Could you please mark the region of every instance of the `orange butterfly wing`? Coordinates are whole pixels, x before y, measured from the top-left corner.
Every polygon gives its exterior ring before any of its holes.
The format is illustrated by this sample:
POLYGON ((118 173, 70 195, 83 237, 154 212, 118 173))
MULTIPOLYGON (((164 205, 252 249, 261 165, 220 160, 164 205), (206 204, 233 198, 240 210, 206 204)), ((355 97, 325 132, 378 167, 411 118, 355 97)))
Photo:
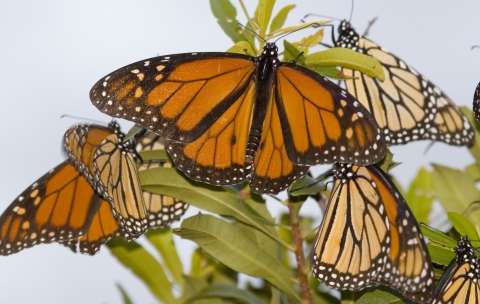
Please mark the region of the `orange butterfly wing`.
POLYGON ((101 201, 86 179, 82 177, 74 167, 65 161, 40 178, 22 193, 4 212, 0 217, 0 255, 8 255, 38 244, 64 241, 73 239, 85 234, 101 201))

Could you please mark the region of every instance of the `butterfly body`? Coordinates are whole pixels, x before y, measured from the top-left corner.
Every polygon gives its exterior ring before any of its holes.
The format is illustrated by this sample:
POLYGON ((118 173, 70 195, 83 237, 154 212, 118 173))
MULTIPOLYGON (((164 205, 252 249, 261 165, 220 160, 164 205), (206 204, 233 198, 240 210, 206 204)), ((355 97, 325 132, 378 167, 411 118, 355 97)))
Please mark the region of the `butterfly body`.
POLYGON ((474 132, 467 119, 449 98, 435 85, 399 58, 374 42, 357 34, 349 22, 343 21, 339 27, 339 36, 334 45, 338 47, 349 48, 353 50, 373 57, 381 62, 386 79, 382 82, 377 79, 373 79, 357 71, 346 69, 342 70, 348 78, 345 82, 347 91, 356 97, 372 114, 383 131, 387 143, 393 145, 405 144, 411 141, 427 139, 444 142, 451 145, 468 145, 472 143, 474 138, 474 132))
POLYGON ((329 163, 337 161, 364 164, 374 163, 382 158, 386 148, 381 132, 373 118, 352 96, 319 74, 293 63, 280 62, 275 43, 267 43, 261 55, 254 57, 242 54, 224 53, 198 53, 167 55, 136 62, 107 75, 95 84, 90 93, 91 102, 103 112, 112 116, 129 119, 166 138, 166 147, 177 167, 192 179, 218 185, 238 184, 251 175, 251 188, 257 193, 278 193, 307 172, 310 165, 329 163))
POLYGON ((456 257, 445 271, 436 288, 432 304, 443 303, 459 304, 470 303, 480 303, 480 259, 476 256, 473 248, 468 238, 461 236, 456 249, 456 257))

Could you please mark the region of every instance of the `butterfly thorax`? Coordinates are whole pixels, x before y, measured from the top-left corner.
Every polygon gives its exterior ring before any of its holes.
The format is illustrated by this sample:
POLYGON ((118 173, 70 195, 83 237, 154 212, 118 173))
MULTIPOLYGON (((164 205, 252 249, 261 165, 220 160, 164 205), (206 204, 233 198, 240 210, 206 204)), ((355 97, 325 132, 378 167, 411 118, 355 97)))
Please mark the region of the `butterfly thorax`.
POLYGON ((358 47, 359 38, 360 38, 359 34, 354 30, 350 23, 346 21, 342 21, 342 22, 339 27, 338 31, 339 35, 338 39, 334 42, 336 47, 348 48, 357 51, 358 47))
POLYGON ((263 50, 262 54, 255 59, 256 71, 254 75, 255 85, 255 98, 254 102, 252 126, 250 130, 246 154, 246 163, 252 164, 260 144, 260 149, 262 148, 260 143, 261 135, 265 121, 266 114, 268 109, 273 87, 276 81, 276 68, 280 62, 278 58, 278 48, 275 43, 267 42, 263 50))
POLYGON ((339 181, 343 184, 347 183, 351 179, 355 178, 356 175, 352 168, 352 164, 344 163, 337 163, 334 168, 333 171, 334 180, 339 181))

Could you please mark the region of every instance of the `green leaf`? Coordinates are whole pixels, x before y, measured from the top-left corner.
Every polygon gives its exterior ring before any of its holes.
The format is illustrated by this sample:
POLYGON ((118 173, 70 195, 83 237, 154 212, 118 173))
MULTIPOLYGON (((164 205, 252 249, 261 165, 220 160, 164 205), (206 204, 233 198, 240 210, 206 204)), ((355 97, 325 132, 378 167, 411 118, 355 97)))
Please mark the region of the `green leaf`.
POLYGON ((346 78, 342 76, 341 75, 340 70, 335 67, 325 67, 317 66, 313 68, 311 67, 309 67, 309 68, 318 73, 330 78, 337 80, 346 80, 346 78))
POLYGON ((265 34, 272 15, 273 8, 275 3, 275 0, 259 0, 257 10, 256 9, 257 16, 257 20, 260 30, 260 36, 265 37, 265 34))
POLYGON ((479 241, 479 237, 478 237, 475 225, 470 222, 467 218, 460 214, 455 212, 448 212, 447 214, 450 222, 451 222, 456 231, 462 236, 468 236, 468 237, 472 243, 473 246, 476 247, 474 243, 478 243, 479 241))
POLYGON ((193 302, 198 299, 213 298, 229 299, 234 300, 235 303, 263 304, 266 303, 252 293, 246 290, 240 289, 235 286, 227 284, 221 283, 216 283, 218 284, 213 284, 207 288, 202 290, 199 294, 193 297, 189 298, 186 302, 188 303, 193 302))
POLYGON ((283 61, 288 62, 295 60, 298 64, 303 65, 305 64, 305 57, 302 51, 301 51, 294 45, 289 42, 285 39, 284 42, 284 48, 285 48, 284 52, 284 56, 283 61))
POLYGON ((179 229, 174 229, 174 233, 186 239, 189 239, 195 242, 204 250, 226 266, 238 272, 241 272, 251 276, 263 278, 267 280, 274 285, 293 296, 298 300, 301 300, 293 288, 289 272, 275 259, 254 244, 251 240, 235 227, 225 221, 210 215, 197 214, 199 215, 184 219, 179 229))
POLYGON ((289 194, 293 196, 308 195, 314 195, 326 189, 326 185, 323 177, 319 180, 314 178, 307 175, 304 176, 293 183, 289 188, 289 194))
POLYGON ((227 0, 210 0, 210 4, 212 12, 220 26, 223 30, 233 41, 235 43, 239 41, 246 40, 243 34, 243 29, 236 26, 238 22, 236 18, 237 13, 235 7, 227 0))
POLYGON ((447 212, 453 211, 458 213, 462 213, 468 207, 470 203, 476 200, 480 197, 480 193, 476 187, 474 182, 469 175, 459 170, 450 168, 435 164, 432 164, 433 170, 432 175, 432 179, 434 183, 435 195, 439 200, 447 212))
POLYGON ((437 264, 447 266, 455 257, 456 253, 451 249, 444 247, 437 246, 432 244, 428 244, 427 247, 432 262, 437 264))
MULTIPOLYGON (((264 232, 270 234, 268 230, 263 226, 268 220, 254 216, 250 208, 235 194, 223 187, 215 186, 199 182, 193 181, 186 177, 177 170, 173 168, 166 168, 159 167, 147 170, 140 171, 139 176, 143 189, 152 193, 161 194, 176 198, 182 201, 213 213, 232 217, 247 224, 251 225, 264 232)), ((272 221, 269 225, 275 225, 272 221)), ((272 234, 271 238, 276 238, 272 234)))
POLYGON ((372 291, 366 292, 354 303, 358 304, 393 304, 408 303, 400 294, 392 290, 382 286, 374 289, 372 291))
POLYGON ((282 8, 273 19, 270 25, 270 33, 275 31, 281 28, 284 24, 287 18, 289 13, 292 9, 296 7, 296 5, 295 4, 291 4, 282 8))
POLYGON ((116 285, 120 292, 122 296, 123 302, 125 304, 133 304, 132 300, 130 298, 122 286, 118 283, 116 285))
POLYGON ((121 238, 116 238, 106 243, 111 252, 125 267, 129 269, 144 282, 157 299, 165 303, 177 303, 172 293, 172 286, 164 272, 162 267, 156 259, 135 241, 128 242, 121 238))
POLYGON ((137 124, 135 124, 128 132, 125 136, 124 138, 124 142, 128 141, 132 137, 143 129, 143 127, 137 124))
POLYGON ((184 286, 183 275, 183 265, 180 259, 175 246, 173 239, 173 235, 170 228, 167 227, 165 228, 150 230, 146 233, 146 237, 154 247, 155 247, 162 257, 164 263, 167 268, 174 279, 180 286, 184 286))
POLYGON ((477 182, 478 181, 480 181, 480 167, 475 163, 470 165, 469 164, 466 168, 465 166, 465 171, 472 179, 473 180, 477 182))
POLYGON ((226 51, 226 52, 242 54, 246 54, 254 57, 255 56, 256 56, 255 50, 254 50, 249 42, 245 41, 239 41, 233 46, 226 51))
POLYGON ((322 28, 313 34, 303 38, 300 40, 299 45, 302 48, 306 48, 313 47, 317 45, 322 41, 324 34, 324 29, 322 28))
POLYGON ((434 243, 452 248, 453 248, 458 245, 457 244, 457 240, 450 236, 438 230, 432 228, 422 223, 421 222, 420 226, 422 234, 429 239, 429 243, 434 243))
POLYGON ((393 154, 387 146, 387 150, 385 156, 377 163, 375 164, 379 167, 385 172, 387 173, 388 172, 392 169, 399 165, 400 163, 394 161, 393 158, 394 155, 393 154))
POLYGON ((320 66, 339 66, 350 69, 357 70, 371 77, 375 77, 382 81, 384 80, 384 75, 383 68, 379 61, 373 57, 369 56, 344 48, 335 47, 324 51, 313 53, 306 56, 305 62, 309 67, 320 66))
MULTIPOLYGON (((194 277, 188 276, 184 276, 186 284, 186 288, 182 298, 183 299, 183 303, 189 301, 189 299, 194 297, 200 293, 205 289, 209 287, 209 286, 206 280, 194 277)), ((199 299, 195 301, 195 304, 223 304, 223 301, 220 299, 213 299, 199 299)))
POLYGON ((164 150, 142 150, 144 151, 139 151, 138 153, 143 161, 158 160, 162 160, 170 162, 172 162, 168 153, 164 150))
POLYGON ((426 169, 422 167, 418 172, 416 177, 411 183, 407 194, 405 198, 407 202, 417 221, 420 222, 428 223, 429 219, 429 215, 431 211, 433 202, 433 183, 431 175, 426 169))

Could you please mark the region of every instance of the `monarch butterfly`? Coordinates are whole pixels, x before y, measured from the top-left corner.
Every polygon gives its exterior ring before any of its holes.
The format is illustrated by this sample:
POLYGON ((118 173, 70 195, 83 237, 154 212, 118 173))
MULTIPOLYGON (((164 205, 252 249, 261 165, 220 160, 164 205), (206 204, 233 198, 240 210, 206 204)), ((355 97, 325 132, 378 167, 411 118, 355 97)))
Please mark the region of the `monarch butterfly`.
POLYGON ((474 115, 477 121, 480 122, 480 83, 479 83, 476 88, 474 96, 473 109, 474 115))
POLYGON ((336 164, 333 171, 334 184, 326 211, 311 252, 311 263, 314 276, 328 286, 339 290, 359 290, 379 283, 400 291, 404 296, 414 301, 427 302, 431 299, 434 287, 433 272, 428 252, 418 225, 407 205, 396 188, 383 171, 373 165, 365 167, 348 164, 336 164))
MULTIPOLYGON (((114 217, 110 203, 106 200, 97 195, 92 183, 94 174, 92 176, 94 151, 107 135, 114 134, 116 126, 112 125, 108 128, 101 126, 79 126, 69 129, 64 137, 65 141, 70 138, 68 146, 71 150, 69 156, 75 155, 75 159, 66 160, 43 176, 23 192, 5 211, 0 217, 0 255, 9 255, 38 244, 58 242, 76 251, 78 246, 80 252, 92 255, 99 251, 100 246, 113 237, 123 236, 128 239, 133 238, 128 232, 120 228, 117 221, 114 217), (80 133, 75 131, 87 130, 84 135, 72 141, 70 136, 80 133), (72 142, 81 143, 73 146, 72 142)), ((148 208, 149 217, 162 219, 162 221, 149 221, 149 227, 162 227, 177 219, 185 210, 187 205, 181 202, 176 202, 175 206, 166 205, 168 210, 164 208, 148 208)), ((163 202, 168 202, 163 197, 158 195, 159 199, 163 202)))
POLYGON ((357 98, 373 115, 384 133, 387 144, 404 144, 416 140, 429 139, 444 142, 451 145, 470 145, 474 138, 474 132, 467 119, 447 96, 436 86, 408 65, 402 60, 367 38, 359 36, 348 21, 342 21, 339 28, 339 36, 335 43, 337 47, 349 48, 355 51, 372 56, 381 62, 384 70, 385 80, 381 82, 357 71, 344 69, 343 73, 350 78, 345 81, 347 91, 357 98))
POLYGON ((268 42, 259 57, 230 53, 191 53, 162 56, 143 60, 124 67, 102 78, 91 88, 90 99, 99 110, 114 117, 121 117, 135 122, 147 129, 166 137, 166 146, 177 167, 192 179, 216 185, 238 184, 251 175, 250 185, 253 191, 259 193, 278 193, 307 172, 310 165, 338 162, 350 162, 362 165, 374 163, 382 158, 386 149, 383 137, 377 124, 365 108, 347 92, 317 73, 293 63, 279 62, 277 45, 268 42))
POLYGON ((475 254, 472 246, 467 237, 461 237, 456 248, 456 256, 442 277, 435 291, 434 298, 431 304, 438 303, 450 303, 454 304, 459 303, 480 303, 480 260, 475 254))
POLYGON ((143 197, 134 156, 136 152, 132 142, 123 142, 124 135, 117 124, 113 121, 108 128, 96 125, 81 124, 68 130, 65 135, 65 148, 70 158, 79 172, 84 175, 100 196, 111 203, 113 213, 121 228, 128 232, 133 237, 137 237, 142 234, 148 229, 147 212, 143 197))

